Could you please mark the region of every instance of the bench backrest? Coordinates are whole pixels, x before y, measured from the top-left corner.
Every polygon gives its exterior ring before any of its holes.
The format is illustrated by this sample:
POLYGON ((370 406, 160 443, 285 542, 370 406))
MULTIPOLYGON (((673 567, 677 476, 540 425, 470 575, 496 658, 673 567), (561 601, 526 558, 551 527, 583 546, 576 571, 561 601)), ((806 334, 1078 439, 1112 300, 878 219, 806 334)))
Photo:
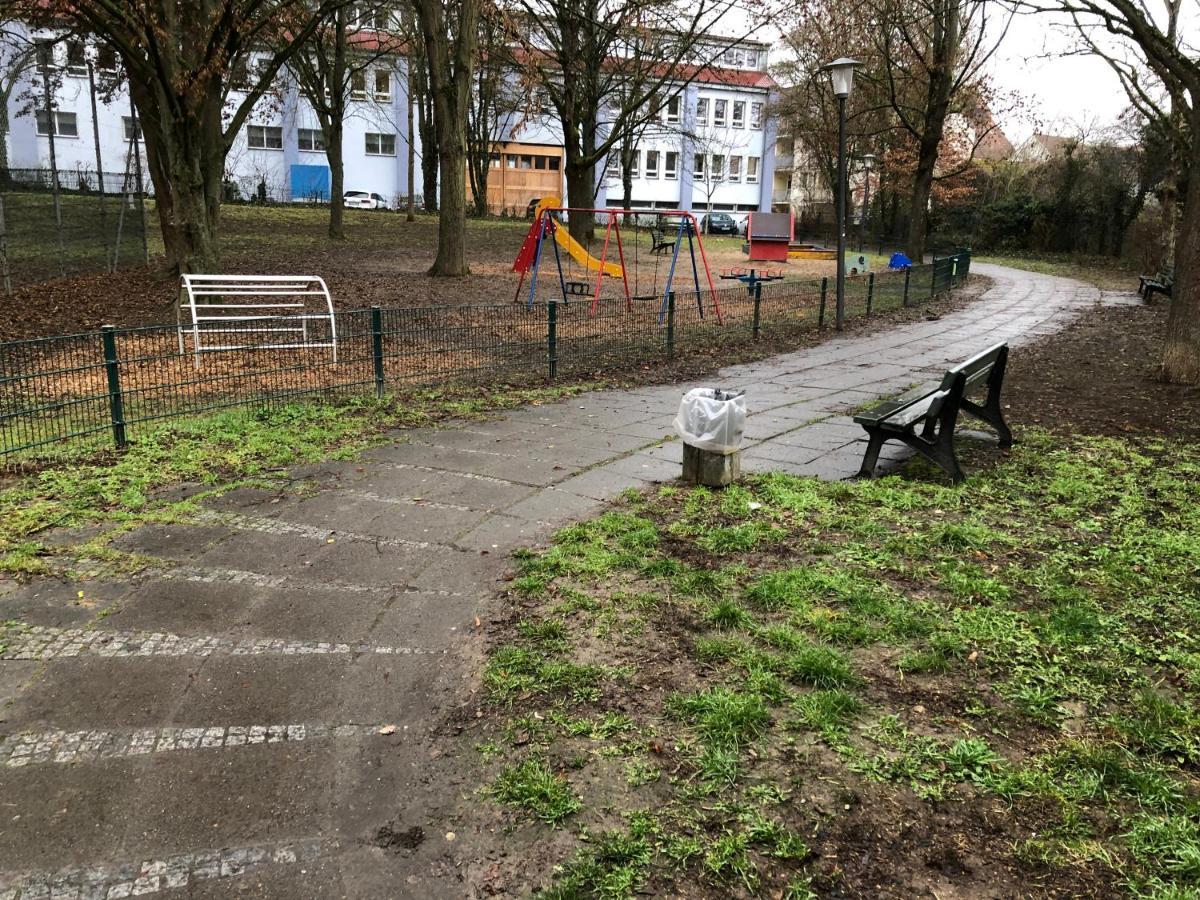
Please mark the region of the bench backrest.
POLYGON ((198 361, 199 353, 225 350, 258 349, 331 348, 336 362, 336 322, 330 292, 321 276, 284 276, 184 274, 182 278, 177 311, 180 351, 184 352, 185 337, 190 337, 198 361))
POLYGON ((989 348, 948 370, 943 377, 938 394, 930 408, 929 416, 936 415, 944 403, 950 399, 960 400, 981 384, 989 382, 997 368, 1002 372, 1008 350, 1007 345, 1002 343, 989 348))

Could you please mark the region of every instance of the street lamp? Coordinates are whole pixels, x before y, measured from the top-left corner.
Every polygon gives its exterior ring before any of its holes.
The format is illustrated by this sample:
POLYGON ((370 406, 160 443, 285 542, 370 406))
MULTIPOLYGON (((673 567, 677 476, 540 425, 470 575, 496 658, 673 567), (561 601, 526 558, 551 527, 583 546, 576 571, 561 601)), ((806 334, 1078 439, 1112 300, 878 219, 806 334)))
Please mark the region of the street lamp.
POLYGON ((836 227, 838 241, 836 287, 836 329, 842 330, 845 316, 845 282, 847 161, 846 156, 846 103, 852 88, 854 68, 861 62, 843 56, 821 68, 830 73, 833 91, 838 100, 838 127, 839 131, 838 182, 836 194, 836 227))
POLYGON ((863 212, 860 221, 859 245, 858 249, 860 254, 864 252, 867 217, 869 213, 870 191, 870 177, 876 158, 873 154, 867 153, 862 158, 865 179, 863 212))

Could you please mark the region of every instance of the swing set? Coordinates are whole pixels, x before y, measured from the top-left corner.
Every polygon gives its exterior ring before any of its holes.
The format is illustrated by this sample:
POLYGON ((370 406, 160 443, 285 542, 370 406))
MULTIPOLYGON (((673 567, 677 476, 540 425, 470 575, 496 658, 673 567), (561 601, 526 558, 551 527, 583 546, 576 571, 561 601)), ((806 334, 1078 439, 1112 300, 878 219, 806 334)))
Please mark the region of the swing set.
MULTIPOLYGON (((637 298, 640 269, 636 228, 633 248, 634 288, 631 294, 625 249, 619 219, 623 215, 648 215, 663 219, 674 218, 679 221, 662 298, 659 321, 666 315, 683 244, 686 239, 692 269, 698 313, 702 319, 705 314, 696 251, 699 251, 718 324, 722 322, 722 313, 695 217, 687 211, 644 211, 609 208, 599 209, 561 207, 556 196, 541 199, 535 211, 535 218, 511 270, 522 275, 514 296, 514 302, 520 298, 526 275, 532 272, 526 308, 533 306, 545 246, 548 238, 554 256, 559 285, 564 304, 570 295, 592 296, 589 315, 594 316, 598 310, 604 275, 621 279, 627 311, 632 311, 633 300, 637 298), (563 213, 603 217, 605 232, 600 259, 591 255, 590 246, 584 247, 570 235, 563 222, 563 213), (583 267, 587 275, 587 282, 574 277, 572 261, 583 267), (608 261, 610 248, 615 243, 617 262, 608 261), (568 258, 566 270, 562 259, 564 249, 568 258), (595 271, 594 289, 589 280, 595 271)), ((656 253, 652 296, 658 296, 658 268, 662 257, 656 253)))

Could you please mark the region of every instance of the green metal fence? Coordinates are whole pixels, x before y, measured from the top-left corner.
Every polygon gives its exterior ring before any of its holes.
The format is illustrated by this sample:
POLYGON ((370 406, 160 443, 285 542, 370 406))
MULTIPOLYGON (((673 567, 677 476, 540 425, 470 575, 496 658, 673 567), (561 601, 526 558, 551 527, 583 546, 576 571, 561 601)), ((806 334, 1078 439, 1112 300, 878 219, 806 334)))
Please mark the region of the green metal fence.
MULTIPOLYGON (((107 328, 87 333, 0 343, 0 455, 8 465, 52 457, 65 445, 123 446, 148 424, 229 406, 266 406, 305 397, 389 393, 422 386, 491 381, 518 384, 589 375, 703 352, 719 361, 722 352, 763 339, 780 340, 833 325, 833 279, 736 286, 711 292, 679 291, 670 296, 604 302, 593 316, 584 297, 579 302, 363 309, 337 313, 337 362, 328 349, 247 348, 200 354, 181 353, 178 327, 107 328), (713 311, 715 299, 721 307, 720 322, 713 311)), ((849 278, 846 289, 847 318, 871 316, 927 299, 960 284, 969 271, 970 254, 966 251, 909 270, 849 278)))

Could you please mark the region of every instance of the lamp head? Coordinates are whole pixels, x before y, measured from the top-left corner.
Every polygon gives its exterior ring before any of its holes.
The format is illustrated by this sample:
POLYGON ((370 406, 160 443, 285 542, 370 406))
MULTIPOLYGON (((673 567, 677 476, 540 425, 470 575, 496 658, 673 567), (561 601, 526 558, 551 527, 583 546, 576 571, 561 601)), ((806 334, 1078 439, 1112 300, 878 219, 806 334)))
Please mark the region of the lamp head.
POLYGON ((843 99, 848 97, 852 89, 853 75, 856 66, 861 65, 860 61, 846 57, 842 57, 822 67, 822 70, 830 73, 834 94, 838 97, 843 99))
POLYGON ((876 155, 868 153, 863 155, 862 159, 865 169, 869 171, 873 168, 876 161, 876 155))

